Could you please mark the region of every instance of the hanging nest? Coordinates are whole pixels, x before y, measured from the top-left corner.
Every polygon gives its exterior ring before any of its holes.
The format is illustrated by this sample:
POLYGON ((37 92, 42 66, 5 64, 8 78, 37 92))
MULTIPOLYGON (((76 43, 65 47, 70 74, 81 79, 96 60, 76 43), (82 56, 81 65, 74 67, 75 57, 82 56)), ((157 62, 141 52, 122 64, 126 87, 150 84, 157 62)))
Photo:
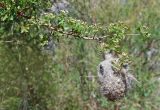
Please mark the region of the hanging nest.
POLYGON ((125 85, 121 79, 117 77, 113 77, 109 78, 110 77, 106 78, 104 82, 102 84, 101 82, 100 90, 101 94, 102 94, 110 100, 113 101, 119 99, 120 99, 125 96, 125 85))
POLYGON ((113 53, 106 53, 105 56, 105 60, 101 62, 100 63, 98 67, 98 75, 100 87, 100 93, 106 97, 109 100, 113 101, 118 100, 124 97, 129 90, 133 87, 133 83, 137 80, 128 72, 128 66, 126 65, 124 65, 120 71, 115 71, 115 69, 113 67, 113 61, 117 63, 118 63, 118 58, 116 58, 111 54, 113 53))

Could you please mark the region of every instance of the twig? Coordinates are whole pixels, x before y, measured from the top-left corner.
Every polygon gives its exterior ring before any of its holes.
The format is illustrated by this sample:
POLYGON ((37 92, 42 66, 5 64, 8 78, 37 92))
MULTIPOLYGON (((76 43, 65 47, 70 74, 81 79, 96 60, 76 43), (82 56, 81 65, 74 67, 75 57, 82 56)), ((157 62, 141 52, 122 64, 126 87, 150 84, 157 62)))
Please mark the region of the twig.
MULTIPOLYGON (((59 29, 55 26, 55 27, 47 25, 48 24, 42 24, 42 26, 45 26, 53 31, 55 31, 59 32, 68 36, 72 35, 73 36, 79 36, 79 34, 77 33, 75 33, 72 31, 65 32, 61 30, 57 30, 59 29)), ((89 37, 77 37, 80 38, 87 40, 103 40, 103 39, 108 37, 110 35, 106 35, 106 36, 99 37, 95 36, 89 37)))
POLYGON ((128 36, 139 36, 141 34, 125 34, 128 36))
POLYGON ((0 41, 0 43, 11 43, 15 41, 13 41, 0 41))
POLYGON ((117 104, 114 105, 114 110, 120 110, 120 106, 117 104))

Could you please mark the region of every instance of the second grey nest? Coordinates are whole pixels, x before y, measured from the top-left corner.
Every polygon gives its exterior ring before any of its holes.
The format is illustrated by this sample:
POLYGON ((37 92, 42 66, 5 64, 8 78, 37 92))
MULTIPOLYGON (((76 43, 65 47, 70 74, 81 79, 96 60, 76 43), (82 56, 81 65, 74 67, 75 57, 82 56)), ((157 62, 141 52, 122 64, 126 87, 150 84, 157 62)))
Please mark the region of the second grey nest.
POLYGON ((120 99, 125 96, 128 91, 133 87, 134 82, 136 82, 137 81, 135 77, 131 74, 130 74, 128 70, 128 66, 126 65, 124 65, 119 73, 118 73, 113 69, 113 65, 112 63, 113 61, 118 63, 119 59, 113 56, 112 53, 107 52, 106 54, 105 52, 105 60, 101 62, 100 63, 98 66, 98 75, 100 86, 100 93, 105 96, 108 100, 114 101, 120 99))

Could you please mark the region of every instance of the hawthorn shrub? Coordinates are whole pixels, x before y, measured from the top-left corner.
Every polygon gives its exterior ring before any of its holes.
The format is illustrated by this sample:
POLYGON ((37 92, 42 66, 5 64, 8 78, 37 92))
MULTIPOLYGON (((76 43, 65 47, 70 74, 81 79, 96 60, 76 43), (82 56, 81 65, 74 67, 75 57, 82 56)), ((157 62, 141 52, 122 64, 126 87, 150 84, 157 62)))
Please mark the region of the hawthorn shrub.
MULTIPOLYGON (((0 77, 1 75, 0 84, 1 89, 0 92, 0 109, 27 110, 46 110, 81 109, 109 109, 114 107, 114 102, 110 102, 100 95, 97 89, 96 77, 92 81, 88 80, 88 74, 90 73, 94 76, 96 76, 96 68, 101 59, 101 54, 107 50, 114 50, 121 58, 121 63, 128 62, 132 62, 133 71, 137 77, 140 83, 131 94, 119 102, 122 109, 158 109, 158 100, 153 93, 156 87, 153 81, 151 81, 153 75, 149 73, 147 65, 144 65, 145 60, 143 55, 146 51, 148 45, 152 39, 147 27, 140 25, 144 23, 140 23, 132 29, 125 23, 117 21, 112 24, 110 20, 106 25, 101 25, 104 20, 99 23, 88 22, 94 20, 92 16, 86 13, 85 14, 77 12, 74 13, 61 11, 60 15, 48 12, 47 11, 52 5, 50 1, 38 0, 1 0, 0 5, 0 36, 0 77), (55 50, 55 55, 43 53, 43 48, 47 45, 49 45, 49 39, 54 40, 56 45, 55 50), (131 52, 136 49, 140 49, 137 55, 135 55, 131 52)), ((87 4, 80 2, 77 10, 87 4)), ((96 16, 99 22, 102 19, 96 16)), ((105 15, 101 17, 105 20, 105 15)), ((75 6, 78 4, 72 2, 75 6)), ((131 2, 132 5, 137 2, 131 2)), ((85 12, 89 13, 89 9, 85 12)), ((94 14, 94 11, 90 13, 94 14)))

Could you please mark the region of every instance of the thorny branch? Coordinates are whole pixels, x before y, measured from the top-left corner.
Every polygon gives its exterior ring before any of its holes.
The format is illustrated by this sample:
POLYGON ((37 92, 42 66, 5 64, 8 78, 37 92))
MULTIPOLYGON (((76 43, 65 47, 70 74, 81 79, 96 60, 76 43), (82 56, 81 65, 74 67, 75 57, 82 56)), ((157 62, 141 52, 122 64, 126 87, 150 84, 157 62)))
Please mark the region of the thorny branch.
MULTIPOLYGON (((62 30, 58 30, 56 26, 55 27, 47 25, 48 24, 44 24, 41 26, 45 26, 49 29, 53 31, 56 31, 61 33, 69 37, 70 36, 72 36, 80 38, 87 40, 96 40, 101 41, 111 35, 101 36, 102 37, 94 36, 89 36, 83 37, 85 36, 81 37, 77 37, 80 35, 78 33, 74 33, 73 31, 66 32, 62 30)), ((126 36, 137 36, 141 34, 139 34, 126 34, 126 36)))

